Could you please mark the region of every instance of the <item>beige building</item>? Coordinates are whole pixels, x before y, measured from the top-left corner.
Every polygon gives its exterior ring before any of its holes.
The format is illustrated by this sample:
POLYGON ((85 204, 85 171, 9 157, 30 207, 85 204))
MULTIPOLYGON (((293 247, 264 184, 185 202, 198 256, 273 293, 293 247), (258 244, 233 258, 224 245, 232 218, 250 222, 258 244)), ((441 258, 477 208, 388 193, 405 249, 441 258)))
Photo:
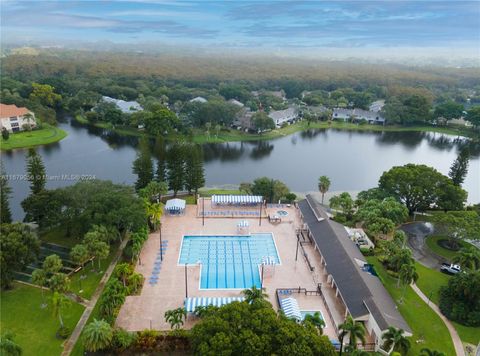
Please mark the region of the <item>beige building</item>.
POLYGON ((12 105, 0 104, 0 130, 3 130, 4 128, 10 132, 16 132, 23 131, 26 125, 30 125, 30 127, 35 127, 36 123, 34 113, 24 107, 17 107, 16 105, 12 105))

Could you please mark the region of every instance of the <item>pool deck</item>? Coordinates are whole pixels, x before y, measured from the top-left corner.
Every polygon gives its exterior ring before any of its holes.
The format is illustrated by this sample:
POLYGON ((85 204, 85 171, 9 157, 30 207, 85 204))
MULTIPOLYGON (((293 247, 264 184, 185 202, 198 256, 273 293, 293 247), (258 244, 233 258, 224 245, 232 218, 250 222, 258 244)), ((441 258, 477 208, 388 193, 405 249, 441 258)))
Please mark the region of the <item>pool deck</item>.
MULTIPOLYGON (((158 232, 151 234, 145 244, 135 271, 144 275, 145 281, 141 294, 137 296, 128 296, 118 315, 116 325, 131 331, 136 331, 150 328, 160 330, 167 330, 171 327, 164 321, 164 313, 168 310, 182 307, 186 294, 184 265, 178 265, 182 239, 183 235, 238 235, 237 226, 239 219, 225 218, 205 218, 205 225, 202 227, 202 218, 197 217, 197 208, 193 205, 188 205, 184 216, 162 216, 162 241, 168 241, 157 284, 151 285, 149 281, 159 251, 160 241, 158 232)), ((250 233, 272 233, 282 265, 266 266, 264 273, 264 287, 275 310, 279 309, 276 293, 277 288, 304 288, 312 291, 316 290, 318 283, 324 282, 325 276, 321 275, 320 258, 310 245, 305 245, 305 250, 315 268, 315 273, 310 271, 300 249, 297 262, 295 260, 297 241, 295 232, 300 226, 299 212, 293 207, 280 209, 287 211, 288 215, 282 217, 282 222, 274 224, 263 218, 260 227, 258 218, 242 218, 250 222, 250 233)), ((301 310, 317 310, 322 312, 327 326, 323 332, 331 338, 337 338, 330 315, 334 317, 337 324, 343 321, 343 312, 325 283, 324 293, 326 301, 330 304, 330 314, 326 307, 324 301, 320 296, 308 296, 300 294, 292 294, 298 301, 301 310)), ((187 265, 188 297, 234 297, 241 296, 241 290, 228 289, 224 290, 200 290, 200 267, 196 265, 187 265)), ((186 329, 192 327, 196 320, 193 316, 189 316, 185 325, 186 329)), ((279 208, 267 208, 267 214, 274 215, 279 208)))

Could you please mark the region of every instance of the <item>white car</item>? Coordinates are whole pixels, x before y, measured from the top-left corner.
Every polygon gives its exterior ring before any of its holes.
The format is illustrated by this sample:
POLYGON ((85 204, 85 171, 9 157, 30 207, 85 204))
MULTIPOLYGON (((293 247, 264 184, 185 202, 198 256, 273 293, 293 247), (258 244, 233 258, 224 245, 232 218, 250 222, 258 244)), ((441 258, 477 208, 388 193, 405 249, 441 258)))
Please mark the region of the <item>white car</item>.
POLYGON ((461 272, 461 269, 459 265, 444 263, 443 263, 440 268, 442 272, 450 274, 457 274, 461 272))

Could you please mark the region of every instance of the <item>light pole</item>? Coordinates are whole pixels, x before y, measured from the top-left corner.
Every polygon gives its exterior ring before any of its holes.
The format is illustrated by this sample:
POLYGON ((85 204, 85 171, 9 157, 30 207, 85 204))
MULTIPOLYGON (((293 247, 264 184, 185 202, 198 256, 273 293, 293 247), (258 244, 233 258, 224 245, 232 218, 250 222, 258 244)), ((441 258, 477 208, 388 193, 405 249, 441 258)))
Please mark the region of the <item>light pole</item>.
POLYGON ((187 271, 187 267, 188 263, 185 263, 185 291, 186 298, 188 298, 188 282, 187 271))
POLYGON ((161 225, 160 223, 159 234, 160 254, 161 261, 163 261, 163 249, 162 240, 161 229, 161 225))
POLYGON ((258 205, 260 205, 260 209, 259 222, 259 226, 261 226, 262 210, 263 201, 258 205))
POLYGON ((205 218, 205 197, 202 197, 202 226, 204 226, 205 218))
POLYGON ((297 242, 296 251, 295 260, 296 262, 298 258, 298 254, 299 240, 299 236, 297 233, 297 242))

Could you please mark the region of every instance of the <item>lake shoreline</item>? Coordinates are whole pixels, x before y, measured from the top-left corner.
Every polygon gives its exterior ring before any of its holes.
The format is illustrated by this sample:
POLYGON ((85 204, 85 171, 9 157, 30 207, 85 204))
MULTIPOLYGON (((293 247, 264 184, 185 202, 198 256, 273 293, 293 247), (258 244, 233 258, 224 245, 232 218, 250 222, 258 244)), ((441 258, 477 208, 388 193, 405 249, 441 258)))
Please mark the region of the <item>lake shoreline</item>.
POLYGON ((24 131, 16 133, 10 134, 9 139, 5 140, 1 139, 1 151, 8 151, 16 149, 32 148, 33 147, 41 146, 61 141, 68 136, 68 132, 58 127, 46 124, 41 124, 44 126, 40 129, 29 131, 24 131))
MULTIPOLYGON (((198 144, 211 143, 242 142, 268 140, 287 136, 295 133, 312 129, 334 129, 351 131, 402 132, 430 132, 461 136, 468 138, 473 138, 475 133, 472 129, 460 127, 442 127, 421 125, 417 126, 400 126, 396 125, 386 126, 367 124, 357 124, 334 121, 330 122, 320 121, 309 123, 303 120, 288 126, 261 134, 246 133, 240 130, 231 129, 225 130, 221 130, 218 134, 213 132, 208 134, 199 129, 195 129, 192 135, 170 135, 166 138, 170 140, 181 139, 186 139, 198 144)), ((114 127, 110 124, 105 122, 89 123, 82 115, 77 115, 73 117, 78 123, 104 129, 109 129, 119 134, 124 135, 140 137, 145 136, 154 138, 155 136, 135 129, 130 127, 114 127)))

